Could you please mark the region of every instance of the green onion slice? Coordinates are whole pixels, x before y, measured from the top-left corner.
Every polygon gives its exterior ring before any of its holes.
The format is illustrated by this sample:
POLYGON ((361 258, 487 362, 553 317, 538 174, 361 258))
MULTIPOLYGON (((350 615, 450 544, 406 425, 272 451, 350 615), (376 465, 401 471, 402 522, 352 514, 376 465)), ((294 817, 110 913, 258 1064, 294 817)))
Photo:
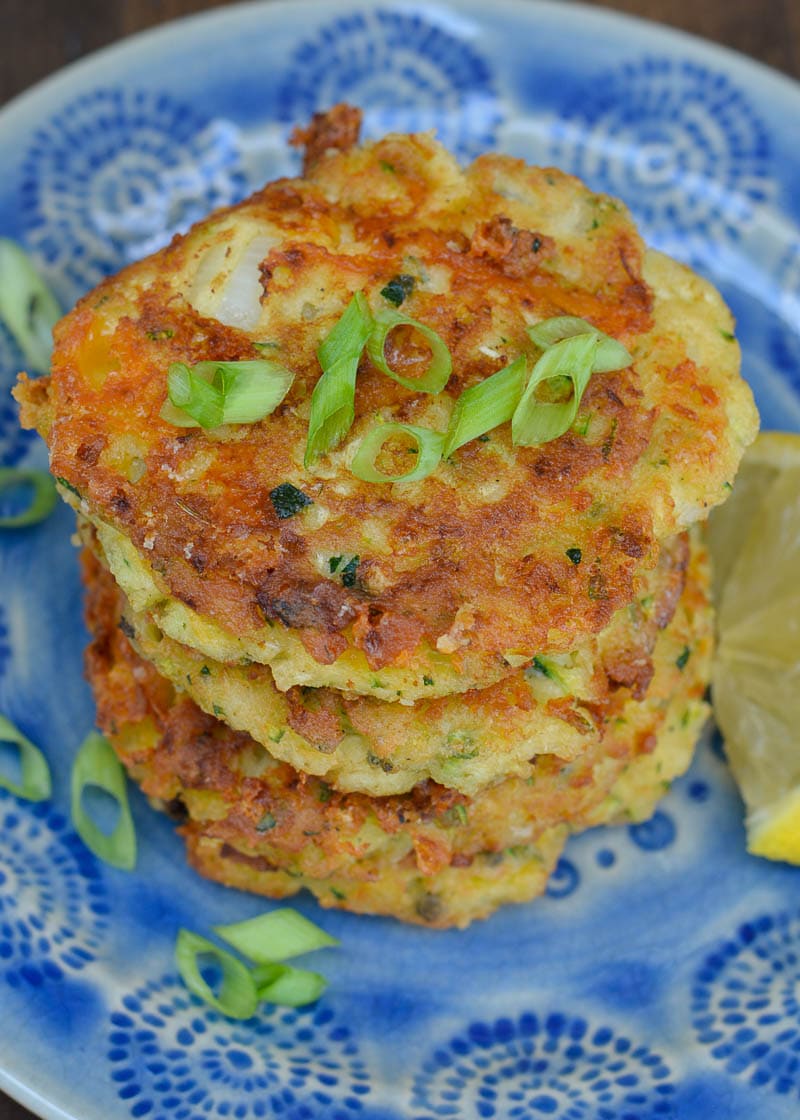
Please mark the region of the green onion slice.
POLYGON ((304 464, 307 469, 315 459, 338 445, 350 429, 355 415, 354 402, 357 371, 362 352, 372 329, 373 321, 363 293, 359 292, 353 296, 344 313, 320 345, 317 355, 323 372, 313 389, 304 464))
POLYGON ((49 368, 52 349, 52 328, 61 316, 60 308, 55 298, 37 273, 29 257, 17 243, 7 238, 0 238, 0 317, 7 325, 20 347, 27 363, 35 370, 41 372, 49 368))
POLYGON ((593 371, 598 342, 594 333, 585 333, 561 340, 546 349, 535 365, 524 393, 512 418, 512 436, 514 444, 524 446, 535 446, 557 438, 569 429, 575 419, 581 399, 593 371), (556 390, 571 381, 569 398, 563 401, 550 401, 537 398, 537 389, 544 388, 549 381, 556 390))
POLYGON ((535 344, 545 350, 563 340, 585 334, 592 334, 597 338, 598 344, 594 363, 593 372, 609 372, 627 367, 632 361, 632 356, 622 344, 599 330, 583 319, 571 316, 561 316, 548 319, 526 329, 528 335, 535 344))
POLYGON ((511 419, 523 394, 527 372, 525 355, 521 355, 508 366, 466 390, 459 396, 451 416, 445 439, 442 455, 446 459, 461 446, 511 419))
POLYGON ((426 428, 398 423, 383 423, 372 427, 362 439, 351 466, 352 473, 362 481, 371 482, 396 483, 418 481, 430 475, 441 461, 445 435, 426 428), (375 461, 385 443, 393 436, 405 434, 416 443, 415 465, 408 471, 395 475, 387 475, 376 468, 375 461))
POLYGON ((181 929, 176 940, 175 959, 178 970, 188 989, 206 1003, 229 1017, 242 1020, 251 1018, 255 1013, 259 1000, 255 981, 249 968, 234 956, 206 939, 186 929, 181 929), (198 959, 203 956, 210 957, 221 970, 222 978, 219 994, 215 994, 202 975, 198 959))
POLYGON ((321 974, 311 971, 278 964, 259 965, 251 971, 257 990, 259 1000, 285 1006, 298 1007, 317 1001, 327 988, 327 980, 321 974))
POLYGON ((247 424, 256 422, 273 412, 285 397, 294 380, 294 374, 278 363, 266 359, 228 362, 203 361, 190 367, 183 363, 171 363, 167 379, 168 401, 161 410, 161 417, 174 425, 183 427, 200 426, 206 429, 216 428, 223 424, 247 424))
POLYGON ((125 773, 111 746, 103 736, 96 732, 91 732, 80 747, 73 765, 71 780, 71 799, 72 821, 82 840, 95 855, 113 866, 129 870, 136 864, 136 836, 128 802, 125 773), (83 790, 93 786, 105 791, 117 802, 119 813, 116 825, 111 835, 103 832, 88 815, 82 804, 83 790))
POLYGON ((0 714, 0 742, 12 744, 18 748, 21 777, 19 782, 13 781, 0 772, 0 786, 8 790, 16 796, 29 801, 41 801, 50 798, 52 785, 49 766, 42 752, 7 718, 0 714))
POLYGON ((34 525, 48 517, 55 507, 57 500, 57 493, 53 479, 47 472, 33 469, 0 468, 0 494, 20 486, 31 486, 33 491, 30 503, 24 510, 17 514, 0 517, 0 528, 10 529, 34 525))
POLYGON ((452 360, 448 347, 442 338, 429 327, 393 309, 383 307, 374 315, 374 326, 367 343, 367 351, 371 361, 382 372, 409 390, 436 394, 442 391, 450 377, 452 366, 452 360), (427 370, 421 377, 409 378, 403 377, 389 366, 385 357, 385 346, 389 334, 398 326, 408 326, 423 336, 431 349, 431 359, 427 370))
POLYGON ((278 962, 323 948, 339 945, 339 941, 292 908, 285 908, 269 912, 251 919, 232 924, 214 927, 214 932, 245 956, 260 964, 278 962))

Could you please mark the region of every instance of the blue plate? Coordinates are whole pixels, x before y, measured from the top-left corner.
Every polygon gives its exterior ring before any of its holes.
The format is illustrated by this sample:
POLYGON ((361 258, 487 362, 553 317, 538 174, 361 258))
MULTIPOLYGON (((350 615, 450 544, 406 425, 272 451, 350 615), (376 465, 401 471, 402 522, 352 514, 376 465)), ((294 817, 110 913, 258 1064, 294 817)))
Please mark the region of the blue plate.
MULTIPOLYGON (((800 871, 746 856, 740 805, 719 749, 710 738, 648 824, 592 832, 570 843, 544 899, 503 912, 465 932, 435 933, 297 904, 343 941, 316 961, 332 980, 328 993, 310 1010, 267 1010, 245 1025, 226 1021, 188 995, 176 976, 171 947, 181 924, 199 931, 262 911, 264 902, 209 884, 187 869, 173 826, 133 796, 141 849, 136 873, 117 872, 89 856, 70 828, 66 801, 71 757, 93 722, 93 706, 80 669, 84 634, 70 513, 64 508, 45 524, 0 539, 0 708, 46 751, 54 772, 54 800, 36 807, 0 794, 0 900, 1 1086, 44 1116, 81 1118, 428 1120, 441 1117, 588 1120, 796 1117, 800 1108, 800 871)), ((738 316, 747 376, 755 388, 765 427, 800 428, 800 91, 789 81, 732 54, 659 28, 575 5, 501 2, 409 3, 318 0, 227 8, 128 41, 62 73, 10 105, 0 117, 0 232, 23 240, 66 306, 102 276, 156 248, 214 206, 235 201, 267 178, 297 167, 285 144, 291 125, 344 97, 366 108, 366 133, 433 127, 465 159, 493 146, 535 162, 558 163, 629 202, 649 240, 712 277, 738 316)), ((8 337, 0 334, 0 464, 44 464, 44 447, 18 430, 6 393, 22 360, 8 337)))

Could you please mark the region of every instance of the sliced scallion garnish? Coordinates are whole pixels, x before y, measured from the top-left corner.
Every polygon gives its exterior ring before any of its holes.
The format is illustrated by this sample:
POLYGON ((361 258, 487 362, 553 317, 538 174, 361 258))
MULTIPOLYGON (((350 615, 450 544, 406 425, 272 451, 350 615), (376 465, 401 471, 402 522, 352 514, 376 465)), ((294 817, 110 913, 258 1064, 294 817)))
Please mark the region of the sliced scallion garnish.
POLYGON ((510 420, 519 404, 524 390, 527 373, 527 363, 524 355, 520 355, 508 366, 466 390, 459 396, 451 415, 442 453, 446 459, 456 450, 468 442, 510 420))
POLYGON ((340 945, 338 941, 298 912, 290 908, 283 908, 237 923, 214 927, 214 932, 240 952, 259 964, 267 964, 279 962, 323 948, 340 945))
POLYGON ((356 378, 360 358, 373 326, 373 321, 363 293, 354 294, 344 313, 318 348, 318 358, 323 372, 313 389, 304 464, 307 469, 318 456, 327 452, 339 444, 351 427, 355 413, 354 405, 356 378))
POLYGON ((567 431, 574 421, 582 397, 593 371, 598 339, 593 333, 585 333, 559 341, 545 350, 534 367, 527 386, 512 418, 512 436, 514 444, 524 446, 535 446, 554 440, 567 431), (556 393, 562 389, 570 394, 563 400, 545 400, 541 395, 551 389, 556 393))
POLYGON ((294 374, 279 363, 266 359, 229 362, 200 362, 193 367, 196 374, 210 380, 221 392, 223 399, 223 424, 245 424, 254 423, 272 413, 284 399, 294 380, 294 374))
POLYGON ((291 1007, 299 1007, 317 1001, 327 988, 327 980, 321 974, 308 970, 277 964, 259 965, 251 971, 260 1001, 291 1007))
POLYGON ((18 513, 0 517, 0 529, 14 529, 34 525, 48 517, 55 507, 57 500, 57 493, 53 479, 47 472, 34 469, 0 468, 0 494, 18 487, 31 487, 33 492, 30 502, 25 509, 18 513))
POLYGON ((29 801, 42 801, 50 797, 52 785, 49 766, 42 752, 7 718, 0 714, 0 743, 6 743, 18 747, 20 782, 14 782, 0 771, 0 786, 8 790, 16 796, 29 801))
POLYGON ((225 362, 206 361, 190 366, 177 362, 170 365, 167 379, 168 401, 161 410, 161 417, 176 426, 187 427, 196 426, 211 429, 227 424, 247 424, 256 422, 273 412, 285 397, 294 379, 294 373, 269 359, 225 362))
POLYGON ((632 361, 631 355, 621 343, 600 331, 585 320, 572 316, 560 316, 545 320, 526 329, 527 333, 534 343, 542 349, 547 349, 558 342, 585 334, 594 334, 598 342, 594 363, 593 372, 610 372, 627 367, 632 361))
POLYGON ((17 243, 7 238, 0 238, 0 317, 7 325, 20 347, 27 363, 38 372, 46 371, 49 367, 52 350, 52 328, 61 316, 60 308, 55 298, 36 271, 29 257, 17 243))
POLYGON ((105 738, 96 732, 91 732, 79 749, 73 765, 71 779, 71 807, 73 824, 84 843, 99 858, 116 867, 129 870, 136 865, 136 839, 134 826, 128 802, 125 773, 111 746, 105 738), (91 818, 83 805, 84 790, 95 787, 107 793, 118 805, 118 816, 116 824, 110 835, 103 831, 91 818))
POLYGON ((411 482, 423 479, 432 473, 441 461, 445 435, 426 428, 398 423, 381 423, 370 429, 362 439, 351 466, 352 473, 362 481, 390 483, 411 482), (387 441, 396 436, 406 436, 416 444, 415 449, 409 449, 416 455, 414 465, 410 470, 393 475, 382 472, 375 465, 376 460, 387 441))
POLYGON ((442 391, 449 379, 452 369, 452 361, 449 349, 443 339, 431 328, 393 309, 382 308, 374 315, 374 325, 367 344, 367 351, 371 361, 382 372, 409 390, 436 394, 442 391), (393 370, 386 361, 385 348, 389 334, 398 327, 408 327, 424 338, 431 351, 430 363, 425 373, 418 377, 408 378, 393 370))
POLYGON ((252 971, 240 960, 201 936, 182 928, 176 940, 175 961, 182 979, 191 992, 226 1016, 242 1020, 252 1018, 260 1001, 252 971), (216 995, 202 975, 199 961, 201 957, 211 958, 221 972, 221 985, 216 995))

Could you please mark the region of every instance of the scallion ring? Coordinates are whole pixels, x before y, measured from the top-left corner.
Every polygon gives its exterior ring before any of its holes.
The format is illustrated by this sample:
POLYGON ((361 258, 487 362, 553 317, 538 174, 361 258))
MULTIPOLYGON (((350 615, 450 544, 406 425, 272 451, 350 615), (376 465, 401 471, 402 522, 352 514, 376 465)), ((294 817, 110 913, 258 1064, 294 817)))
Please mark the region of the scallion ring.
POLYGON ((175 962, 181 977, 189 990, 204 1002, 228 1017, 243 1020, 251 1018, 255 1013, 259 1000, 256 984, 251 970, 240 960, 201 936, 185 929, 181 929, 176 940, 175 951, 175 962), (199 960, 202 956, 211 957, 223 975, 219 991, 216 995, 202 975, 199 960))
POLYGON ((168 399, 161 412, 161 417, 176 426, 188 427, 195 426, 211 429, 227 424, 253 424, 273 412, 285 397, 294 380, 294 374, 276 362, 264 359, 236 361, 204 361, 191 366, 178 362, 170 364, 167 381, 168 399))
POLYGON ((83 742, 74 761, 71 778, 71 800, 72 822, 84 843, 99 858, 116 867, 129 870, 136 865, 136 836, 128 802, 125 773, 111 746, 105 738, 96 732, 91 732, 83 742), (97 787, 110 795, 118 805, 118 820, 112 832, 108 835, 93 821, 83 806, 83 793, 89 787, 97 787))
POLYGON ((49 367, 52 350, 52 328, 62 314, 57 301, 36 271, 29 257, 17 243, 7 238, 0 238, 0 317, 7 325, 32 369, 38 372, 46 371, 49 367))
POLYGON ((351 465, 351 471, 360 480, 368 482, 399 483, 418 481, 427 477, 434 471, 441 461, 445 435, 426 428, 398 423, 381 423, 370 429, 363 438, 351 465), (410 470, 394 475, 389 475, 376 468, 375 462, 381 450, 390 438, 403 435, 416 443, 416 462, 410 470))
POLYGON ((258 963, 263 964, 278 962, 323 948, 337 946, 339 942, 298 912, 290 908, 283 908, 237 923, 214 927, 214 932, 245 956, 258 963))
POLYGON ((57 493, 53 479, 47 472, 33 469, 0 468, 0 494, 19 487, 31 487, 33 492, 29 504, 21 512, 0 517, 0 529, 15 529, 34 525, 48 517, 55 507, 57 500, 57 493))
POLYGON ((259 1000, 278 1005, 293 1007, 305 1006, 318 1000, 327 988, 327 980, 320 973, 279 964, 257 965, 252 972, 259 1000))
POLYGON ((353 423, 356 377, 360 358, 373 326, 373 320, 363 294, 359 292, 353 296, 344 313, 320 345, 317 354, 323 372, 313 389, 304 463, 307 469, 316 458, 337 446, 346 435, 353 423))
POLYGON ((623 369, 631 364, 632 357, 628 351, 621 343, 600 331, 585 320, 572 316, 561 316, 548 319, 527 328, 527 332, 532 341, 543 350, 563 340, 585 334, 594 334, 598 342, 593 371, 600 373, 623 369))
POLYGON ((525 388, 527 365, 525 355, 520 355, 508 366, 461 393, 452 412, 442 452, 443 458, 447 458, 461 446, 511 419, 520 401, 525 388))
POLYGON ((49 766, 42 752, 7 718, 0 714, 0 742, 18 747, 20 780, 16 783, 0 771, 0 786, 20 798, 31 801, 41 801, 50 798, 52 786, 49 766))
POLYGON ((582 397, 593 371, 597 347, 597 339, 594 333, 583 333, 563 340, 546 349, 535 365, 524 393, 512 418, 512 438, 515 445, 536 446, 556 439, 570 428, 575 418, 582 397), (557 387, 562 380, 569 384, 570 394, 565 401, 550 401, 538 398, 536 394, 550 382, 557 387))
POLYGON ((367 343, 367 351, 371 361, 379 370, 409 390, 435 394, 441 392, 449 379, 452 369, 452 361, 449 349, 443 339, 431 328, 393 309, 383 307, 374 315, 374 326, 367 343), (390 367, 385 356, 386 341, 393 330, 402 326, 410 327, 424 338, 431 350, 430 364, 422 376, 411 378, 403 376, 390 367))

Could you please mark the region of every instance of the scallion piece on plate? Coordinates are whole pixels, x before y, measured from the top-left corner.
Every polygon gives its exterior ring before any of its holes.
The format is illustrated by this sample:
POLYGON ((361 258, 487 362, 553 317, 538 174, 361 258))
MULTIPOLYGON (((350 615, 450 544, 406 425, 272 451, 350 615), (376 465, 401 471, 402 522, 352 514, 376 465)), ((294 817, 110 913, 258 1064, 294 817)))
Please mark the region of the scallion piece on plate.
POLYGON ((31 487, 32 493, 29 504, 18 513, 0 517, 0 529, 14 529, 26 527, 39 523, 49 516, 55 507, 57 500, 57 493, 53 479, 47 472, 34 469, 0 468, 0 495, 18 487, 31 487))
POLYGON ((545 320, 528 328, 527 332, 532 341, 542 349, 547 349, 559 341, 585 334, 594 334, 598 341, 593 372, 609 372, 627 367, 632 362, 632 356, 622 344, 599 330, 583 319, 572 316, 560 316, 545 320))
POLYGON ((6 324, 22 350, 26 362, 37 372, 43 372, 49 368, 52 351, 52 328, 61 316, 61 310, 55 298, 36 271, 29 257, 17 243, 7 238, 0 238, 0 317, 6 324))
POLYGON ((452 366, 451 354, 444 340, 431 328, 391 308, 382 308, 374 315, 374 325, 367 344, 367 351, 371 361, 382 372, 409 390, 436 394, 442 391, 450 377, 452 366), (406 327, 421 335, 430 349, 431 355, 427 370, 420 377, 404 377, 393 369, 386 360, 385 351, 386 343, 390 333, 398 327, 406 327))
POLYGON ((514 444, 524 446, 536 446, 557 438, 569 429, 574 421, 582 397, 593 371, 597 347, 597 339, 594 333, 585 333, 557 342, 544 351, 534 367, 524 393, 512 417, 512 436, 514 444))
POLYGON ((285 397, 294 379, 294 374, 279 364, 269 360, 205 361, 191 366, 178 362, 170 364, 167 381, 168 399, 161 411, 161 417, 173 425, 183 427, 198 426, 211 429, 227 424, 252 424, 272 413, 285 397))
POLYGON ((214 932, 244 955, 260 964, 279 962, 323 948, 340 945, 338 941, 294 909, 284 907, 238 923, 214 927, 214 932))
POLYGON ((307 469, 316 458, 337 446, 345 436, 353 423, 356 377, 360 358, 374 324, 363 293, 354 294, 344 313, 318 348, 318 358, 323 372, 313 389, 304 464, 307 469))
POLYGON ((279 964, 257 965, 252 971, 257 990, 259 1000, 283 1006, 299 1007, 317 1001, 327 988, 327 980, 320 974, 312 971, 279 964))
POLYGON ((103 736, 96 732, 91 732, 79 749, 72 768, 71 785, 71 805, 73 825, 88 848, 99 858, 116 867, 129 870, 136 865, 136 836, 128 802, 125 773, 111 746, 103 736), (106 792, 117 803, 118 813, 115 828, 107 834, 92 819, 83 804, 84 792, 93 787, 106 792))
POLYGON ((446 459, 461 446, 511 419, 523 394, 527 372, 525 355, 521 355, 508 366, 461 393, 454 407, 446 434, 442 455, 446 459))
POLYGON ((31 801, 41 801, 50 798, 52 785, 49 766, 42 752, 7 718, 0 714, 0 743, 5 743, 17 747, 19 760, 20 780, 15 782, 0 771, 0 787, 7 789, 17 797, 31 801))
POLYGON ((204 1002, 229 1017, 243 1020, 252 1018, 260 1001, 252 971, 240 960, 201 936, 182 928, 176 940, 175 959, 179 973, 189 990, 204 1002), (211 968, 218 968, 221 974, 221 981, 217 995, 201 973, 201 958, 205 958, 211 968))
POLYGON ((362 439, 351 466, 352 473, 363 482, 397 483, 417 481, 423 479, 432 473, 441 461, 445 435, 426 428, 398 423, 381 423, 370 429, 362 439), (403 435, 415 443, 415 447, 408 450, 414 457, 414 464, 409 470, 392 475, 384 473, 374 465, 382 449, 388 440, 403 435))

